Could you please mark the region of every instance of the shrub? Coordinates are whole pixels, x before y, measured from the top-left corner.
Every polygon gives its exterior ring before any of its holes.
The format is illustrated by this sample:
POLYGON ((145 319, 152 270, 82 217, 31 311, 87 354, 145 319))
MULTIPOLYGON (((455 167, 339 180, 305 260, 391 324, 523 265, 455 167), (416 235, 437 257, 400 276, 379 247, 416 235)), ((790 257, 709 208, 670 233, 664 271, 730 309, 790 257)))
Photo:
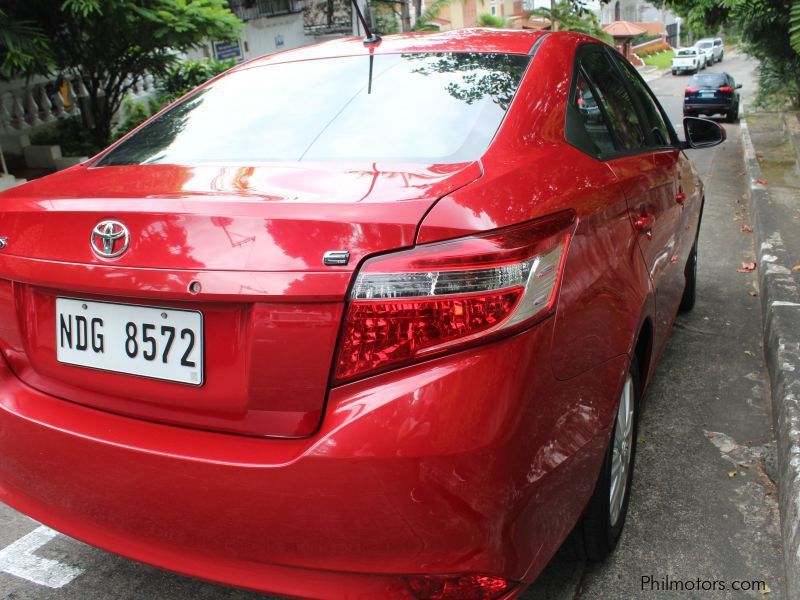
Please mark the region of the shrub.
POLYGON ((654 55, 672 49, 666 42, 663 42, 658 44, 654 44, 645 48, 639 49, 634 49, 634 51, 640 58, 644 58, 648 56, 654 55))
POLYGON ((102 149, 94 144, 83 124, 80 115, 62 119, 31 134, 30 142, 35 145, 59 145, 64 156, 92 156, 96 154, 102 149))

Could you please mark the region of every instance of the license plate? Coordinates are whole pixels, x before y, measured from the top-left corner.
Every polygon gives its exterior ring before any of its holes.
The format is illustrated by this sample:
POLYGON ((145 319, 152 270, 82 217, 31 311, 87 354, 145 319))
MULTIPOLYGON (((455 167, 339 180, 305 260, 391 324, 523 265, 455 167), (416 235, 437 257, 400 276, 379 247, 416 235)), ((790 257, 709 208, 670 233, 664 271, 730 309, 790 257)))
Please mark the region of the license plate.
POLYGON ((199 386, 203 384, 204 365, 203 330, 203 316, 200 312, 183 310, 101 302, 56 297, 56 359, 62 363, 101 370, 134 375, 173 382, 199 386))
POLYGON ((701 91, 700 94, 701 97, 708 98, 716 96, 714 91, 701 91))

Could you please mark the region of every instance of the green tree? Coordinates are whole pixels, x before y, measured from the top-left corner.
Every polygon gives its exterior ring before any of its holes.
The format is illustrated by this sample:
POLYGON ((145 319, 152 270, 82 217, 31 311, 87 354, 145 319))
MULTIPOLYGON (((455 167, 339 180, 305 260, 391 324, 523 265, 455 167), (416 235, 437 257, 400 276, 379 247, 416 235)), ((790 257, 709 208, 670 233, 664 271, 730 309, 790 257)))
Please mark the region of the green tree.
POLYGON ((759 60, 759 95, 762 99, 766 96, 784 100, 796 107, 800 107, 800 32, 800 2, 795 0, 668 0, 669 5, 686 18, 691 28, 714 32, 723 27, 733 27, 741 29, 745 52, 759 60))
MULTIPOLYGON (((595 14, 590 10, 579 0, 569 0, 552 4, 550 8, 542 8, 531 11, 530 15, 546 18, 550 20, 554 29, 580 32, 594 37, 608 43, 612 43, 612 38, 602 28, 595 14)), ((602 0, 602 4, 608 0, 602 0)))
POLYGON ((19 73, 48 70, 50 60, 48 39, 34 21, 13 19, 0 9, 0 76, 9 78, 19 73))
POLYGON ((428 8, 418 16, 416 23, 413 29, 416 31, 438 31, 439 29, 436 25, 432 23, 433 19, 438 18, 442 9, 457 0, 434 0, 428 8))
POLYGON ((34 23, 49 42, 50 61, 57 70, 80 77, 88 92, 88 123, 91 142, 101 147, 108 143, 111 136, 113 119, 129 92, 145 74, 162 75, 177 59, 177 53, 188 50, 207 40, 233 40, 237 35, 242 24, 228 8, 225 0, 64 0, 58 3, 51 0, 4 0, 6 13, 17 23, 34 23))

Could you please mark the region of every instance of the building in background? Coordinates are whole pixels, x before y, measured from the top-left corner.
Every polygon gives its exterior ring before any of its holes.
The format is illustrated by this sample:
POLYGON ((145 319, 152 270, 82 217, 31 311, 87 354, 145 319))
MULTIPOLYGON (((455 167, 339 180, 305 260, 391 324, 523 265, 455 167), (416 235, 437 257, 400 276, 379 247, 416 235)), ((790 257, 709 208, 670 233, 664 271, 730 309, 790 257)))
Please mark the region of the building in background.
POLYGON ((303 0, 229 0, 230 9, 245 23, 238 42, 232 43, 212 41, 196 51, 188 53, 189 58, 198 58, 202 56, 222 60, 233 59, 241 61, 260 56, 307 45, 315 41, 315 37, 306 35, 303 16, 305 5, 303 0))
POLYGON ((648 2, 641 0, 610 0, 607 4, 599 5, 596 10, 601 25, 608 25, 617 21, 626 21, 637 25, 645 29, 647 35, 661 35, 671 46, 676 47, 680 45, 677 35, 679 25, 677 15, 670 9, 666 8, 664 1, 648 2))

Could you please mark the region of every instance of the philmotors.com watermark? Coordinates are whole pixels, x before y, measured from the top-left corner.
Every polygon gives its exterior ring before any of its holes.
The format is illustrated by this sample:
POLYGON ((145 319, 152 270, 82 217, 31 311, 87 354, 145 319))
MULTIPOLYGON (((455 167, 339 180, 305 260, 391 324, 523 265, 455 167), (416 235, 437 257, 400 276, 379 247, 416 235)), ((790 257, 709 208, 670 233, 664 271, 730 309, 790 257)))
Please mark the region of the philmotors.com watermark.
POLYGON ((659 577, 652 575, 641 575, 641 590, 645 592, 690 592, 705 591, 709 592, 718 591, 745 591, 768 592, 770 589, 766 582, 761 580, 733 580, 694 578, 673 578, 668 575, 659 577))

